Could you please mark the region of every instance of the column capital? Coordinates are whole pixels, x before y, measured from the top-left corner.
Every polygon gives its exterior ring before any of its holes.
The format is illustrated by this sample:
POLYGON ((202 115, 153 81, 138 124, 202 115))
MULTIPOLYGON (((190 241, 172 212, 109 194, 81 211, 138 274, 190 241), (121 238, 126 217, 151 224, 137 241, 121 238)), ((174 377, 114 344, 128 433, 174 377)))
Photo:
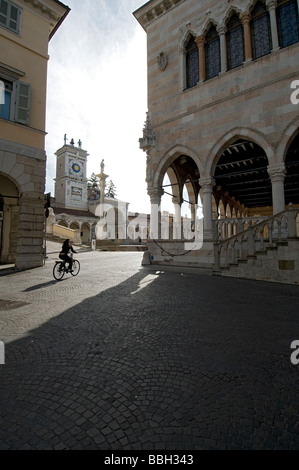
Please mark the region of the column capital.
POLYGON ((268 10, 272 10, 276 8, 277 4, 277 0, 266 0, 266 8, 267 6, 268 10))
POLYGON ((172 203, 175 204, 179 205, 181 206, 183 202, 183 198, 182 198, 178 196, 174 196, 172 199, 172 203))
POLYGON ((206 41, 205 40, 205 36, 203 35, 199 35, 201 36, 197 36, 195 39, 195 41, 198 47, 202 46, 204 45, 206 41))
POLYGON ((210 177, 211 178, 202 178, 199 180, 199 184, 201 188, 201 189, 206 190, 212 190, 216 184, 216 182, 214 178, 210 177))
POLYGON ((272 182, 279 181, 283 181, 285 177, 286 173, 286 169, 284 164, 280 164, 282 165, 278 165, 268 166, 267 170, 272 182))
POLYGON ((152 205, 153 204, 160 204, 161 198, 163 196, 164 192, 165 191, 161 188, 149 188, 147 192, 150 197, 152 205))
POLYGON ((218 27, 217 30, 218 33, 221 37, 221 35, 225 35, 227 31, 227 30, 226 26, 222 25, 218 27))
POLYGON ((249 23, 251 19, 251 15, 249 10, 246 11, 242 13, 241 12, 240 19, 241 23, 244 24, 249 23))

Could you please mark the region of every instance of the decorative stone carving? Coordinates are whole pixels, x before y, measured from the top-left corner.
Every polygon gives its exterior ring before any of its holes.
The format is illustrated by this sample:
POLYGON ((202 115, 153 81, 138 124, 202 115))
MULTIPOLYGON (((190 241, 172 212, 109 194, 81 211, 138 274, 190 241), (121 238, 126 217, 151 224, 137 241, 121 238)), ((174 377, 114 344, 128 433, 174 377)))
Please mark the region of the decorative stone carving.
POLYGON ((157 62, 160 70, 163 71, 165 70, 168 64, 168 57, 166 51, 162 52, 157 56, 157 62))
POLYGON ((276 181, 283 181, 285 177, 286 173, 286 170, 285 165, 278 165, 269 167, 268 168, 268 173, 271 179, 272 183, 276 181))
POLYGON ((266 0, 266 7, 269 9, 267 10, 275 9, 277 5, 277 0, 266 0))
POLYGON ((212 178, 203 178, 199 180, 200 187, 204 190, 209 190, 211 191, 214 187, 216 183, 214 178, 210 177, 212 178))
POLYGON ((155 146, 155 142, 156 140, 155 136, 151 122, 150 115, 148 112, 145 124, 143 131, 143 136, 140 140, 139 138, 140 148, 144 151, 149 151, 155 146))
POLYGON ((148 188, 148 194, 150 197, 152 205, 153 204, 157 204, 159 205, 161 201, 161 197, 163 196, 164 192, 165 191, 161 188, 148 188))

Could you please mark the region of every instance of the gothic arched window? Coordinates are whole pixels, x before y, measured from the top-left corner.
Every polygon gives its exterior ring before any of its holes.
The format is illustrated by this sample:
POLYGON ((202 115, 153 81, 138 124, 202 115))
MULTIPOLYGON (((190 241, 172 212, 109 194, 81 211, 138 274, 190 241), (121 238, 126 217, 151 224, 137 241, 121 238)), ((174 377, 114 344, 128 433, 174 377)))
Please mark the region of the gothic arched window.
POLYGON ((279 43, 280 47, 286 47, 299 41, 299 32, 298 11, 297 0, 279 0, 277 8, 277 23, 278 27, 279 43))
POLYGON ((194 37, 191 37, 188 42, 186 48, 186 88, 190 88, 194 86, 198 83, 199 79, 199 56, 198 47, 195 41, 194 37))
POLYGON ((209 79, 219 74, 221 70, 220 46, 220 41, 218 33, 214 25, 210 27, 210 28, 205 38, 206 39, 205 50, 206 74, 206 79, 209 79))
POLYGON ((251 12, 251 19, 252 17, 251 26, 252 44, 253 58, 256 59, 270 53, 272 48, 272 43, 270 21, 269 14, 266 8, 265 3, 261 1, 257 1, 254 8, 251 12))
POLYGON ((244 38, 243 27, 237 14, 235 12, 231 17, 227 24, 227 39, 228 69, 232 69, 239 66, 243 64, 244 60, 244 38))

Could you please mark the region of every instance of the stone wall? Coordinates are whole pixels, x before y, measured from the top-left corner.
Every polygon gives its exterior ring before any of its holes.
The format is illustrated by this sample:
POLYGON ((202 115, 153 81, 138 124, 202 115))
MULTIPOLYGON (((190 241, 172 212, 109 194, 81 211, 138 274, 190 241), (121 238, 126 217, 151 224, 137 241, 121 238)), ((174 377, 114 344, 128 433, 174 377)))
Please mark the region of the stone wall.
POLYGON ((2 176, 1 194, 8 197, 4 197, 4 218, 6 213, 10 214, 4 221, 3 233, 4 231, 3 244, 6 247, 1 262, 15 262, 17 269, 25 269, 35 267, 42 266, 43 262, 43 247, 45 223, 44 202, 46 159, 45 152, 37 149, 16 144, 0 139, 0 172, 2 176), (12 200, 10 194, 4 194, 8 191, 12 191, 14 187, 14 195, 12 200))
POLYGON ((269 165, 283 164, 285 147, 292 137, 289 130, 298 127, 298 106, 291 103, 291 82, 299 78, 297 63, 299 48, 298 43, 280 50, 274 50, 269 54, 256 60, 251 60, 236 68, 225 72, 209 80, 201 81, 194 87, 184 90, 183 83, 184 67, 182 57, 184 44, 190 34, 199 38, 210 24, 214 23, 219 30, 224 24, 230 12, 234 9, 239 13, 244 13, 252 3, 247 1, 229 2, 185 0, 146 25, 148 41, 148 106, 157 143, 150 154, 148 174, 150 175, 149 187, 159 187, 158 181, 176 149, 191 156, 196 161, 202 178, 213 176, 214 168, 224 146, 237 137, 251 139, 261 146, 267 154, 269 165), (167 53, 168 62, 167 67, 162 71, 158 65, 157 58, 162 51, 167 53), (286 133, 290 139, 285 141, 286 133), (284 146, 280 145, 283 140, 284 146))

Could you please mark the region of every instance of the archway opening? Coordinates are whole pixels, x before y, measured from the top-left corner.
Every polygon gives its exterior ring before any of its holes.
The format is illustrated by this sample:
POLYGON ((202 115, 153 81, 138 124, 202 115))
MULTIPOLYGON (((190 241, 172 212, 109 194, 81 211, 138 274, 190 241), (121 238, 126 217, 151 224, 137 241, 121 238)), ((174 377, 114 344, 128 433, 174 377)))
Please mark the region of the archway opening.
POLYGON ((8 178, 0 174, 0 186, 1 190, 0 199, 0 264, 11 264, 15 263, 17 254, 17 241, 19 221, 19 198, 20 196, 19 191, 15 184, 8 178))
POLYGON ((217 199, 230 206, 237 213, 246 213, 251 216, 256 215, 268 215, 272 214, 272 187, 270 178, 268 172, 268 159, 264 150, 257 144, 251 141, 242 139, 238 139, 232 143, 224 150, 219 159, 215 169, 216 191, 217 199))
POLYGON ((186 155, 180 155, 170 164, 165 173, 162 185, 164 192, 161 201, 162 225, 162 238, 180 239, 183 237, 188 239, 192 238, 192 234, 194 230, 197 213, 197 203, 200 191, 199 178, 200 177, 198 168, 194 160, 190 157, 186 155))
POLYGON ((299 206, 299 133, 293 140, 288 149, 285 160, 286 169, 285 186, 285 200, 286 204, 292 203, 294 205, 299 206))
POLYGON ((91 241, 90 232, 90 228, 88 223, 83 223, 81 229, 81 237, 82 243, 87 244, 89 244, 91 241))
POLYGON ((63 220, 59 220, 58 222, 58 226, 59 225, 63 227, 68 228, 68 226, 67 222, 63 220))

